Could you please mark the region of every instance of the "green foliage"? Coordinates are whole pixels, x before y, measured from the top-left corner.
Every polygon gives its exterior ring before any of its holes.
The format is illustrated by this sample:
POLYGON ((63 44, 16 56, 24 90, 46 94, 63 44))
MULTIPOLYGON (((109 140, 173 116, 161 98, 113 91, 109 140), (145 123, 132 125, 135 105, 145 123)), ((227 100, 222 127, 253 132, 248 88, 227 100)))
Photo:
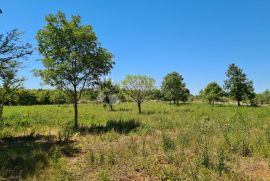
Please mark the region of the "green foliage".
POLYGON ((210 82, 212 83, 209 83, 205 89, 201 92, 201 96, 209 102, 209 104, 213 104, 214 106, 215 102, 222 101, 222 97, 224 96, 224 92, 222 88, 215 82, 210 82))
POLYGON ((128 95, 137 103, 138 107, 139 113, 142 113, 141 109, 141 105, 154 88, 155 84, 155 80, 152 78, 146 76, 140 75, 132 75, 134 76, 129 75, 121 82, 121 86, 122 88, 125 92, 128 95))
POLYGON ((268 104, 266 105, 270 104, 270 91, 268 90, 264 91, 264 92, 260 94, 256 94, 255 101, 256 104, 260 105, 264 105, 268 104))
POLYGON ((159 89, 153 89, 150 94, 149 99, 154 100, 158 100, 159 101, 164 100, 164 96, 163 92, 159 89))
POLYGON ((20 105, 32 105, 37 104, 37 96, 34 96, 36 95, 32 92, 34 91, 30 91, 23 89, 19 89, 16 93, 16 94, 18 97, 18 102, 16 102, 20 105))
POLYGON ((37 90, 36 95, 36 99, 39 105, 40 104, 49 104, 51 103, 50 98, 50 91, 46 90, 37 90))
POLYGON ((181 101, 186 102, 188 99, 188 97, 190 94, 189 90, 186 88, 186 84, 183 82, 184 80, 183 76, 176 72, 172 72, 164 77, 164 79, 162 83, 162 90, 166 100, 173 101, 178 104, 178 101, 181 101))
POLYGON ((54 90, 56 91, 52 91, 49 95, 51 96, 49 97, 50 103, 55 104, 59 104, 57 105, 68 103, 69 101, 66 93, 62 91, 58 90, 54 90))
POLYGON ((85 87, 89 87, 97 82, 100 76, 108 74, 111 69, 114 62, 112 60, 112 54, 105 49, 101 47, 91 25, 82 25, 80 16, 73 16, 69 22, 61 11, 55 15, 49 14, 46 18, 47 25, 42 29, 38 31, 36 38, 38 42, 38 49, 43 58, 41 61, 45 69, 36 71, 36 75, 40 76, 46 84, 67 91, 72 99, 74 107, 75 128, 78 128, 78 102, 80 99, 83 91, 85 87))
POLYGON ((255 95, 253 86, 253 82, 247 79, 247 77, 245 73, 243 73, 243 70, 239 68, 234 64, 230 64, 227 72, 226 75, 228 78, 229 79, 225 80, 225 87, 224 85, 225 90, 227 90, 230 96, 234 98, 234 100, 236 100, 238 104, 238 106, 240 106, 240 102, 247 98, 248 99, 250 100, 251 104, 255 103, 253 102, 255 97, 255 95))
POLYGON ((69 103, 70 101, 66 93, 62 91, 58 90, 47 90, 37 89, 39 90, 31 89, 17 89, 17 90, 13 92, 11 100, 5 103, 8 105, 41 105, 56 104, 60 105, 61 104, 69 103))

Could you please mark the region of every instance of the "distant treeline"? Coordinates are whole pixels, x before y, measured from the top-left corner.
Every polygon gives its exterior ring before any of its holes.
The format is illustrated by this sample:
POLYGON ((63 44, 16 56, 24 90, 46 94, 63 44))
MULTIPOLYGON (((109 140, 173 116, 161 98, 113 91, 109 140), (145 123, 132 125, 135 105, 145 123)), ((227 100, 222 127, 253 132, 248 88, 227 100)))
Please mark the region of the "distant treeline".
POLYGON ((259 94, 256 94, 255 101, 257 105, 265 105, 270 104, 270 92, 268 89, 264 92, 259 94))
MULTIPOLYGON (((70 104, 73 102, 68 95, 68 93, 60 90, 46 89, 19 89, 6 101, 5 105, 44 105, 55 104, 59 105, 64 104, 70 104)), ((101 93, 101 91, 97 89, 87 89, 83 91, 81 103, 94 102, 98 101, 98 98, 101 93)), ((256 105, 265 105, 270 104, 270 91, 266 90, 265 92, 256 95, 254 101, 256 105)), ((163 101, 170 101, 165 96, 161 89, 155 89, 149 92, 148 100, 163 101)), ((197 96, 189 95, 188 100, 190 102, 201 102, 206 101, 203 94, 197 96)), ((123 90, 119 90, 118 97, 121 102, 128 102, 132 101, 124 92, 123 90)), ((230 96, 225 94, 225 95, 218 101, 222 103, 231 102, 234 100, 230 96)), ((248 103, 249 101, 249 99, 242 101, 248 103)))
POLYGON ((69 103, 70 101, 68 98, 67 94, 65 92, 58 90, 44 90, 40 89, 36 90, 32 89, 18 89, 6 100, 5 105, 34 105, 57 104, 62 104, 69 103))
MULTIPOLYGON (((59 104, 57 105, 66 104, 71 104, 72 102, 71 98, 69 97, 67 92, 61 90, 49 89, 22 89, 22 88, 17 90, 6 100, 5 105, 40 105, 59 104)), ((96 89, 87 89, 83 91, 81 103, 90 102, 94 102, 98 101, 98 96, 100 95, 101 91, 96 89)), ((149 99, 154 100, 164 100, 164 97, 162 95, 161 91, 157 89, 155 89, 149 95, 149 99)), ((120 91, 118 95, 119 100, 122 102, 128 102, 132 100, 126 96, 123 91, 120 91)))

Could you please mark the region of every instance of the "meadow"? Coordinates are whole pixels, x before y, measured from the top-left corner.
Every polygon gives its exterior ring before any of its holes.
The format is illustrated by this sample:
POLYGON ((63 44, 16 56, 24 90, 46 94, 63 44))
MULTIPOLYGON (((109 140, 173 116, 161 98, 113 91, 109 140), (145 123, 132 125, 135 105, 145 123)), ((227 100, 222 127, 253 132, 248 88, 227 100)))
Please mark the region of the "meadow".
POLYGON ((73 123, 73 105, 12 106, 4 108, 4 118, 0 124, 0 180, 124 180, 266 180, 270 179, 270 109, 266 107, 254 107, 214 106, 198 103, 188 103, 177 106, 164 102, 148 102, 143 104, 143 113, 138 115, 136 103, 124 103, 114 106, 115 111, 109 111, 100 104, 79 104, 79 120, 80 128, 77 132, 72 129, 73 123))

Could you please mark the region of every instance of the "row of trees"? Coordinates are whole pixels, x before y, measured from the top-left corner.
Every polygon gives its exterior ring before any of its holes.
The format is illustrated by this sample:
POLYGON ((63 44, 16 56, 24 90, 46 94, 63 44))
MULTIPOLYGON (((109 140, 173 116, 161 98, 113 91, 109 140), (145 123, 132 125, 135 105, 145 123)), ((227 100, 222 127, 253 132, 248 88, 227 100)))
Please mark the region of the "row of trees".
POLYGON ((200 95, 210 103, 208 104, 215 104, 215 102, 221 102, 223 101, 225 97, 229 97, 237 101, 237 105, 239 106, 241 105, 241 101, 245 100, 249 100, 249 101, 251 105, 255 105, 255 99, 256 95, 254 91, 253 83, 251 80, 247 79, 247 77, 245 73, 242 72, 244 71, 235 65, 236 64, 233 64, 229 65, 229 67, 227 73, 226 71, 227 80, 224 81, 224 89, 215 82, 210 82, 204 90, 200 91, 200 95))
MULTIPOLYGON (((113 84, 111 80, 100 81, 102 78, 110 72, 114 65, 113 56, 109 51, 101 46, 91 25, 82 25, 80 16, 72 16, 69 21, 61 11, 54 15, 51 14, 45 17, 46 25, 37 32, 36 39, 38 43, 38 50, 42 57, 40 60, 44 68, 39 70, 34 70, 34 75, 41 77, 44 83, 60 91, 55 93, 60 100, 68 100, 74 105, 74 128, 78 129, 78 103, 85 91, 92 87, 99 87, 99 92, 102 92, 101 101, 109 104, 113 111, 112 105, 117 101, 115 94, 121 98, 119 99, 128 98, 134 100, 138 106, 139 113, 143 112, 141 106, 146 99, 156 98, 172 102, 177 105, 181 101, 186 102, 190 94, 182 76, 175 71, 165 76, 160 90, 155 87, 155 80, 150 77, 138 75, 132 76, 128 76, 118 85, 113 84)), ((24 99, 29 98, 28 102, 44 103, 58 102, 55 100, 52 101, 53 94, 48 94, 42 91, 35 93, 21 89, 24 79, 17 76, 18 72, 22 67, 21 61, 26 59, 33 51, 32 47, 29 43, 23 44, 20 38, 22 34, 18 30, 14 30, 5 34, 0 34, 0 80, 1 84, 0 95, 0 118, 2 118, 3 109, 4 105, 15 100, 15 94, 19 95, 18 103, 22 103, 24 99)), ((235 99, 240 106, 240 102, 247 98, 252 102, 255 96, 252 81, 248 80, 246 76, 240 68, 233 64, 229 68, 226 74, 228 78, 224 84, 224 91, 217 83, 211 83, 201 93, 212 105, 226 95, 235 99)), ((94 97, 97 94, 88 94, 94 97)))
POLYGON ((147 76, 139 75, 128 75, 123 81, 119 84, 121 85, 113 84, 111 80, 106 80, 100 84, 100 89, 103 95, 101 100, 105 103, 107 103, 113 111, 113 104, 117 102, 117 97, 123 100, 131 99, 137 103, 138 111, 141 115, 142 111, 142 104, 145 100, 150 99, 154 99, 172 101, 178 105, 180 100, 184 102, 187 101, 190 94, 189 90, 187 89, 182 76, 176 72, 174 72, 165 76, 163 81, 161 90, 157 89, 155 85, 156 81, 152 78, 147 76))
POLYGON ((264 91, 263 93, 257 94, 256 93, 255 102, 257 105, 264 105, 268 104, 269 106, 270 102, 270 91, 268 90, 264 91))
POLYGON ((61 104, 69 103, 70 101, 68 97, 65 92, 58 90, 37 90, 25 89, 19 88, 21 89, 18 89, 11 94, 10 95, 8 99, 7 98, 5 103, 4 101, 4 105, 39 105, 56 104, 60 105, 61 104))

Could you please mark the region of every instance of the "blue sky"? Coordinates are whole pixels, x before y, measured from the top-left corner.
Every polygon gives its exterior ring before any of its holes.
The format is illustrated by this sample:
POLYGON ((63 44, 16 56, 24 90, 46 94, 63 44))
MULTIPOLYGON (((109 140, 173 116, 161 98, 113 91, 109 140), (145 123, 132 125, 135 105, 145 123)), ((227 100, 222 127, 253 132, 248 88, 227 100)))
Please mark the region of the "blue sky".
MULTIPOLYGON (((36 46, 35 36, 37 31, 45 25, 44 16, 50 13, 55 13, 59 10, 63 11, 67 16, 74 15, 80 15, 84 24, 92 24, 101 44, 114 54, 116 64, 110 75, 113 80, 120 81, 128 74, 141 74, 150 76, 156 79, 159 85, 166 74, 175 71, 183 75, 188 87, 195 95, 211 81, 216 81, 222 85, 225 78, 226 69, 230 63, 235 63, 244 69, 250 79, 254 81, 256 91, 261 92, 270 86, 270 0, 264 0, 157 0, 52 0, 0 0, 0 8, 4 11, 0 18, 0 34, 15 28, 25 32, 24 40, 36 46)), ((36 51, 25 63, 25 68, 19 73, 27 78, 25 88, 41 88, 41 80, 32 76, 31 69, 42 68, 41 64, 37 61, 40 57, 36 51)))

